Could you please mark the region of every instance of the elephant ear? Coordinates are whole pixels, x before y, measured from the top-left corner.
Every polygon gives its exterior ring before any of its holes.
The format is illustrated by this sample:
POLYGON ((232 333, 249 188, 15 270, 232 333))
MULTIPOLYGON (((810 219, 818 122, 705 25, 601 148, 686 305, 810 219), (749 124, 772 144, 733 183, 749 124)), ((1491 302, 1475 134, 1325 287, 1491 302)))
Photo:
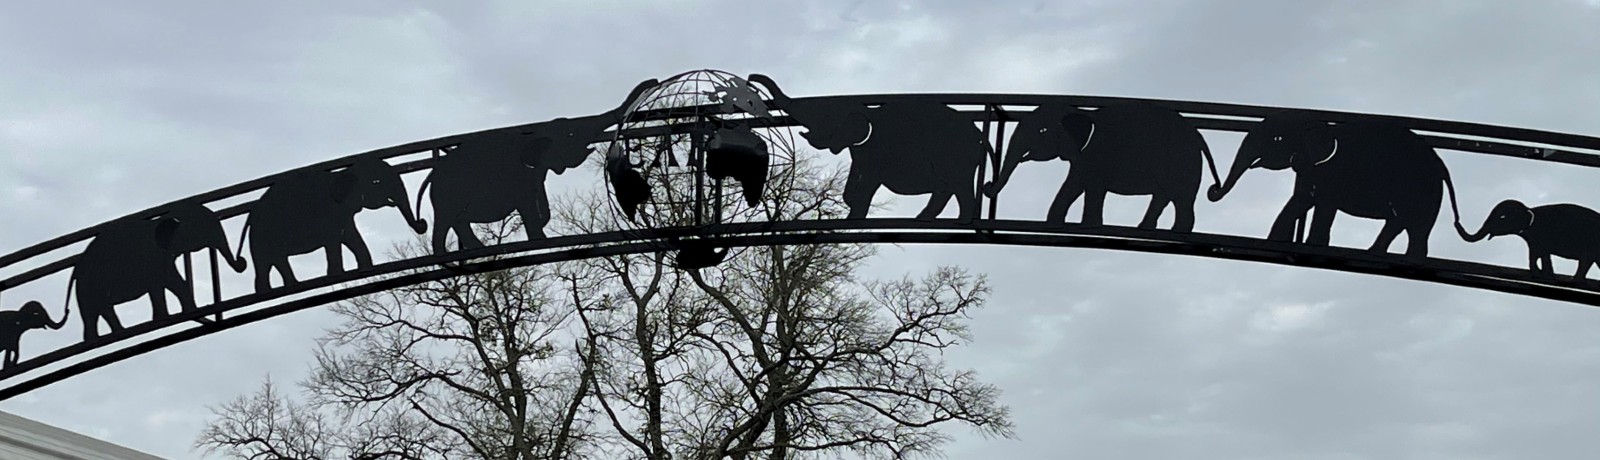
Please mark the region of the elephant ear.
POLYGON ((1291 165, 1295 171, 1302 172, 1332 159, 1337 155, 1338 143, 1331 126, 1321 122, 1316 122, 1307 126, 1299 132, 1301 140, 1296 151, 1292 154, 1291 165))
POLYGON ((1060 124, 1064 131, 1064 140, 1075 150, 1081 151, 1093 141, 1094 127, 1093 119, 1086 114, 1074 111, 1061 117, 1060 124))
POLYGON ((163 250, 170 250, 176 239, 178 229, 180 222, 178 218, 169 214, 158 219, 157 223, 154 230, 154 237, 156 245, 163 250))
POLYGON ((546 166, 548 155, 558 153, 550 151, 555 142, 551 137, 545 136, 540 136, 527 142, 526 146, 518 153, 518 157, 521 164, 528 167, 536 168, 546 166))
POLYGON ((355 167, 351 166, 343 170, 333 173, 332 181, 328 190, 331 198, 338 204, 344 204, 350 199, 358 184, 359 178, 355 171, 355 167))

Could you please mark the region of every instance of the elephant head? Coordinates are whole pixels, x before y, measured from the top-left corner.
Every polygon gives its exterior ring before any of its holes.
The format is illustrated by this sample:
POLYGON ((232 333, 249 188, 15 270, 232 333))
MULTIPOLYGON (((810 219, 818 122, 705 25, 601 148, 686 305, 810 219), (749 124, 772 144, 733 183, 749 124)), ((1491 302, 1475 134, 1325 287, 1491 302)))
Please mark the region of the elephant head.
POLYGON ((1486 238, 1491 239, 1496 236, 1518 234, 1531 226, 1534 220, 1535 213, 1523 203, 1513 199, 1507 199, 1497 204, 1481 226, 1478 232, 1469 234, 1458 222, 1456 227, 1459 234, 1468 242, 1476 242, 1486 238))
POLYGON ((1033 112, 1022 116, 1006 147, 1006 152, 996 180, 984 185, 984 193, 991 198, 995 197, 1006 184, 1017 166, 1025 161, 1076 160, 1091 140, 1095 121, 1088 115, 1075 107, 1065 106, 1042 106, 1033 112))
POLYGON ((228 241, 217 215, 209 209, 197 203, 182 203, 174 206, 157 218, 154 230, 154 242, 158 248, 175 256, 205 249, 211 249, 221 253, 236 273, 242 273, 247 267, 246 261, 229 250, 228 241))
POLYGON ((355 211, 363 208, 373 210, 389 206, 397 207, 406 221, 418 235, 427 231, 427 221, 414 215, 403 181, 393 166, 377 158, 362 158, 344 169, 333 173, 334 179, 329 191, 336 202, 355 211))
POLYGON ((530 131, 522 132, 523 146, 518 152, 520 161, 525 167, 552 171, 560 175, 567 169, 580 166, 592 152, 589 146, 607 128, 619 122, 621 118, 645 92, 659 85, 659 79, 650 79, 639 83, 619 106, 604 113, 583 117, 571 118, 563 117, 532 126, 530 131))
POLYGON ((1295 117, 1268 117, 1248 131, 1239 148, 1226 178, 1222 184, 1212 186, 1207 193, 1208 199, 1213 202, 1221 200, 1234 186, 1246 170, 1254 168, 1273 170, 1293 169, 1298 172, 1303 172, 1337 155, 1338 142, 1332 133, 1332 127, 1326 123, 1314 119, 1295 117))
POLYGON ((869 109, 859 104, 845 101, 823 100, 794 100, 785 94, 770 77, 760 74, 750 74, 748 81, 761 84, 769 90, 776 105, 807 130, 800 135, 814 148, 837 154, 848 148, 864 143, 870 139, 872 132, 872 122, 865 114, 869 109))
POLYGON ((20 330, 35 329, 45 329, 58 330, 65 325, 67 317, 70 313, 70 309, 58 320, 52 320, 42 304, 37 301, 28 301, 19 310, 15 326, 20 330))

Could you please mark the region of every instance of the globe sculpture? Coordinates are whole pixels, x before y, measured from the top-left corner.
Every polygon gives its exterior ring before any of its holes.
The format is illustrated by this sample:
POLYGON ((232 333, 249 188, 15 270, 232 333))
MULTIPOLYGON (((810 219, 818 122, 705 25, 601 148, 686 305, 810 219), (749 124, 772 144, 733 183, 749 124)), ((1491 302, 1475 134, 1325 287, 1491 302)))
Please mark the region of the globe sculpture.
MULTIPOLYGON (((771 96, 737 75, 715 70, 696 70, 668 78, 633 101, 605 149, 604 168, 612 212, 624 228, 671 228, 772 220, 762 203, 769 183, 787 176, 794 163, 796 146, 792 126, 773 126, 778 115, 763 102, 771 96)), ((727 256, 726 249, 713 249, 713 241, 690 238, 678 240, 677 265, 687 268, 714 265, 727 256)))

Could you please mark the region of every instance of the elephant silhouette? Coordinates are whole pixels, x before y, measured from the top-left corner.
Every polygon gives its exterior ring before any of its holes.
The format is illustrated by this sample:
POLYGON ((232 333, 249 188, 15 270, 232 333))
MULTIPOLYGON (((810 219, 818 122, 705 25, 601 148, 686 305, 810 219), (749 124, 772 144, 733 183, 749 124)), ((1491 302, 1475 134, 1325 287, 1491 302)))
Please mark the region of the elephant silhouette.
POLYGON ((784 93, 770 77, 753 73, 747 80, 765 86, 772 95, 774 103, 808 131, 800 133, 812 147, 837 154, 849 148, 851 164, 843 198, 849 209, 849 219, 866 218, 876 192, 883 187, 898 195, 932 195, 917 218, 923 220, 935 219, 954 196, 959 207, 959 221, 965 223, 976 217, 979 211, 976 192, 977 170, 993 151, 984 134, 970 119, 944 104, 930 101, 893 101, 870 107, 862 103, 833 99, 793 99, 784 93))
POLYGON ((619 143, 612 143, 607 152, 605 167, 605 172, 614 192, 617 201, 625 216, 630 221, 634 221, 640 206, 652 199, 652 189, 642 174, 635 169, 641 165, 631 164, 619 143))
POLYGON ((1310 213, 1306 244, 1327 246, 1336 211, 1358 217, 1383 220, 1384 224, 1370 250, 1385 252, 1402 231, 1408 236, 1406 256, 1425 257, 1442 198, 1441 181, 1448 192, 1457 225, 1461 221, 1455 192, 1448 169, 1437 153, 1418 135, 1401 125, 1375 121, 1332 124, 1297 114, 1278 114, 1266 117, 1245 134, 1225 182, 1208 190, 1210 201, 1221 201, 1247 170, 1257 168, 1272 170, 1292 169, 1296 175, 1293 192, 1269 230, 1268 240, 1287 241, 1295 238, 1297 222, 1310 213))
POLYGON ((498 222, 518 212, 529 240, 545 238, 544 228, 551 218, 545 183, 549 171, 560 174, 583 163, 591 153, 589 146, 605 129, 618 122, 622 116, 645 91, 659 85, 658 79, 650 79, 638 84, 620 106, 604 113, 580 118, 560 118, 529 126, 521 130, 485 133, 464 140, 441 156, 419 189, 416 201, 420 207, 423 193, 432 185, 431 202, 434 214, 432 245, 435 255, 449 252, 446 243, 449 233, 455 233, 461 250, 483 247, 483 243, 474 234, 470 224, 498 222))
POLYGON ((1583 280, 1592 265, 1600 262, 1600 213, 1576 204, 1560 203, 1530 207, 1518 200, 1508 199, 1496 204, 1476 233, 1469 233, 1458 223, 1457 230, 1466 241, 1475 243, 1486 238, 1491 239, 1496 236, 1515 235, 1527 243, 1529 270, 1553 275, 1552 255, 1578 261, 1574 279, 1583 280))
POLYGON ((355 257, 357 270, 373 265, 370 249, 355 225, 355 215, 365 209, 372 210, 394 206, 417 234, 426 233, 427 221, 415 217, 402 179, 394 167, 378 158, 363 158, 338 171, 304 170, 289 173, 276 182, 255 202, 246 221, 240 243, 241 250, 245 239, 249 239, 251 259, 255 266, 255 291, 260 292, 270 289, 270 273, 277 268, 285 286, 297 282, 288 258, 321 249, 326 251, 328 275, 344 271, 342 247, 348 247, 355 257))
POLYGON ((9 367, 17 363, 20 352, 20 339, 25 332, 35 329, 45 329, 58 330, 65 325, 67 317, 70 313, 69 307, 59 320, 52 320, 42 304, 37 301, 28 301, 19 310, 0 311, 0 351, 3 351, 3 364, 0 364, 0 370, 9 367))
POLYGON ((1209 170, 1214 183, 1221 183, 1208 145, 1198 129, 1175 110, 1150 103, 1120 103, 1089 111, 1065 104, 1044 105, 1020 117, 1016 130, 1010 138, 997 180, 984 186, 984 193, 992 198, 1000 192, 1018 165, 1026 161, 1065 160, 1071 162, 1071 168, 1047 214, 1046 222, 1064 224, 1070 207, 1081 195, 1085 200, 1082 222, 1087 225, 1102 225, 1105 193, 1133 196, 1150 195, 1151 200, 1139 228, 1155 228, 1162 213, 1169 203, 1175 210, 1174 231, 1191 232, 1195 221, 1194 207, 1203 175, 1202 160, 1209 170))
POLYGON ((85 248, 74 265, 67 291, 76 295, 83 324, 83 339, 87 341, 99 337, 99 323, 103 318, 114 334, 123 328, 114 306, 149 295, 153 320, 168 316, 165 293, 170 290, 179 300, 184 311, 196 309, 192 291, 174 264, 182 254, 208 249, 221 253, 235 272, 242 273, 247 267, 245 260, 232 253, 219 219, 213 211, 198 203, 184 202, 172 206, 154 219, 129 219, 109 223, 85 248))

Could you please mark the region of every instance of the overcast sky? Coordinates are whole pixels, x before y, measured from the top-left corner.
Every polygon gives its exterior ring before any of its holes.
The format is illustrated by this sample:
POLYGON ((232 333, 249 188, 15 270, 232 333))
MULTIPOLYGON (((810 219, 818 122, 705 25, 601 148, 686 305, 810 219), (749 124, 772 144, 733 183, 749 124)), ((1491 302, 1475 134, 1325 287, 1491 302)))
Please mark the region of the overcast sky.
MULTIPOLYGON (((915 92, 988 92, 1135 96, 1398 114, 1600 135, 1600 6, 1594 0, 1293 2, 1261 1, 866 2, 620 1, 611 0, 430 2, 386 0, 231 2, 200 1, 60 1, 9 4, 0 17, 0 252, 8 252, 153 205, 338 156, 432 137, 608 110, 638 81, 701 68, 772 75, 792 95, 915 92)), ((1456 287, 1274 265, 1091 250, 885 246, 866 274, 880 278, 919 273, 931 264, 960 264, 991 276, 993 301, 972 318, 976 341, 949 358, 1001 387, 1017 421, 1019 440, 978 440, 957 426, 949 458, 1438 459, 1589 458, 1600 444, 1600 313, 1582 306, 1456 287)), ((265 374, 287 384, 303 375, 315 337, 333 316, 315 309, 198 340, 76 377, 0 404, 1 409, 172 459, 201 458, 189 448, 213 406, 254 389, 265 374)), ((1600 205, 1595 171, 1445 151, 1471 228, 1502 198, 1600 205)), ((1197 230, 1262 236, 1289 192, 1290 174, 1255 171, 1222 203, 1199 202, 1197 230)), ((1066 165, 1025 165, 1003 197, 1004 214, 1041 218, 1066 165)), ((1525 249, 1513 238, 1467 245, 1449 231, 1447 210, 1434 236, 1433 255, 1521 266, 1525 249)), ((1335 244, 1365 248, 1378 224, 1344 216, 1335 225, 1335 244)), ((37 297, 57 312, 65 281, 5 293, 0 309, 37 297)), ((399 216, 391 210, 361 216, 376 236, 404 236, 399 216)), ((1107 222, 1137 223, 1143 200, 1108 199, 1107 222)), ((25 337, 27 355, 72 341, 78 329, 25 337)), ((1238 136, 1207 134, 1220 163, 1230 161, 1238 136)), ((921 198, 901 199, 913 213, 921 198)))

